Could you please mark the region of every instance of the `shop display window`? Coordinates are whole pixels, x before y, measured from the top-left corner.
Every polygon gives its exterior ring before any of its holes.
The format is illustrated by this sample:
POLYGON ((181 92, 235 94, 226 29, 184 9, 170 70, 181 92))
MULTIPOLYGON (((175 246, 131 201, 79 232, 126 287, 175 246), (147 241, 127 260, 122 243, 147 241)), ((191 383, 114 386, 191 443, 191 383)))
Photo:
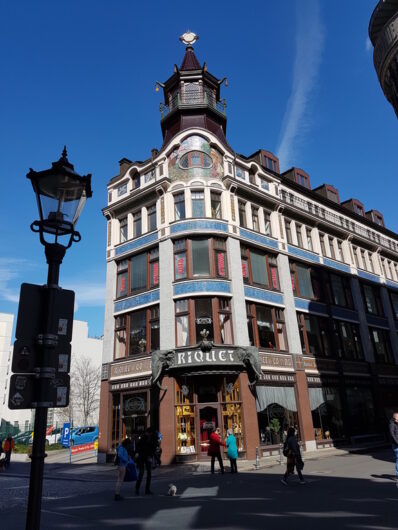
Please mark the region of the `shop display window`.
POLYGON ((196 453, 195 418, 195 409, 194 405, 188 403, 193 401, 193 388, 186 384, 180 384, 176 381, 176 405, 175 409, 176 417, 176 450, 177 454, 184 455, 196 453))
POLYGON ((272 386, 265 386, 261 385, 257 387, 257 397, 256 402, 260 440, 262 445, 276 445, 284 442, 289 427, 293 427, 296 429, 298 438, 300 438, 300 434, 298 428, 298 418, 294 387, 272 386))
POLYGON ((315 437, 316 441, 344 438, 342 406, 340 398, 339 389, 330 387, 314 388, 309 387, 309 392, 310 406, 312 413, 312 417, 315 437))
POLYGON ((223 432, 225 437, 228 429, 231 429, 236 439, 238 451, 244 451, 244 438, 242 416, 242 408, 240 400, 240 391, 238 378, 224 378, 222 386, 222 410, 223 432))

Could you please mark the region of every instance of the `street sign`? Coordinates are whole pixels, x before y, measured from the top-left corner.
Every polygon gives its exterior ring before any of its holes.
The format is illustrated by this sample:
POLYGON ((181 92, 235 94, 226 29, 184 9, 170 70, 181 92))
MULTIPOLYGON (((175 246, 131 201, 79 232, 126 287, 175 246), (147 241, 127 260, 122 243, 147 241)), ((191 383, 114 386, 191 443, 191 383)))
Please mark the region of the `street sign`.
POLYGON ((64 447, 69 447, 70 435, 70 423, 64 423, 62 431, 61 440, 61 445, 64 447))
POLYGON ((12 364, 12 373, 9 394, 9 409, 28 409, 42 407, 56 408, 69 406, 69 376, 71 357, 71 346, 74 306, 74 292, 56 287, 41 286, 23 283, 21 289, 12 364))
POLYGON ((32 373, 36 367, 43 365, 40 358, 44 343, 48 344, 52 342, 53 351, 45 360, 45 366, 54 368, 56 372, 68 373, 70 369, 71 346, 74 305, 74 291, 59 289, 52 289, 52 295, 54 299, 54 310, 49 317, 50 322, 46 337, 44 337, 46 324, 43 312, 49 292, 49 287, 30 284, 22 284, 19 305, 16 332, 12 364, 12 372, 17 373, 32 373))
POLYGON ((10 409, 28 409, 42 407, 57 408, 69 406, 69 391, 70 379, 69 374, 59 374, 52 378, 43 378, 39 379, 36 374, 13 374, 10 380, 9 401, 8 405, 10 409))

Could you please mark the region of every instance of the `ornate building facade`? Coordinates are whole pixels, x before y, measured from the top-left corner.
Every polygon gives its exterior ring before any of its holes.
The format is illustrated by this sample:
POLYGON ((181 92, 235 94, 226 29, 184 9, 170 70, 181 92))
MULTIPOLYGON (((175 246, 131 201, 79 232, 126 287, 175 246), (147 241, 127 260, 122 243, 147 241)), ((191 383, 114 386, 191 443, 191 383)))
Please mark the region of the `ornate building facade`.
POLYGON ((377 5, 372 15, 369 26, 369 36, 374 47, 374 65, 383 91, 387 99, 392 105, 398 117, 398 0, 380 0, 377 5))
POLYGON ((143 162, 120 160, 120 173, 108 182, 108 204, 103 211, 107 221, 107 281, 101 400, 99 452, 106 455, 126 436, 142 432, 148 425, 159 429, 163 436, 163 462, 206 459, 209 431, 214 426, 235 431, 241 456, 254 459, 257 446, 262 454, 277 452, 288 427, 294 425, 306 450, 320 449, 333 443, 375 439, 384 433, 384 420, 398 404, 398 237, 384 226, 383 214, 375 210, 366 211, 358 199, 340 202, 339 191, 327 183, 312 190, 309 174, 297 167, 280 174, 278 157, 261 148, 249 156, 237 154, 226 140, 226 106, 220 92, 224 82, 199 63, 192 46, 196 36, 185 33, 186 52, 181 65, 166 82, 155 84, 165 95, 161 108, 162 147, 143 162))

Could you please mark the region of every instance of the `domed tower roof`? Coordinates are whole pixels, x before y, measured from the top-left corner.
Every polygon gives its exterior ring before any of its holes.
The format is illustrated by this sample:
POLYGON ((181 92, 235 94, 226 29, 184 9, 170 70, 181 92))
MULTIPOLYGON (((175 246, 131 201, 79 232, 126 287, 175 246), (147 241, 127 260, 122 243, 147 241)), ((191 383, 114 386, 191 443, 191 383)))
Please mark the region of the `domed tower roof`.
POLYGON ((183 130, 196 127, 206 129, 216 135, 222 143, 228 146, 226 138, 226 102, 220 98, 220 87, 223 82, 227 85, 226 78, 219 79, 208 72, 206 63, 201 66, 194 52, 193 45, 198 39, 197 35, 192 32, 188 31, 179 38, 187 46, 180 68, 175 65, 173 74, 165 83, 156 82, 157 91, 162 86, 164 94, 164 103, 160 104, 161 118, 161 124, 163 139, 163 147, 167 145, 177 133, 183 130))

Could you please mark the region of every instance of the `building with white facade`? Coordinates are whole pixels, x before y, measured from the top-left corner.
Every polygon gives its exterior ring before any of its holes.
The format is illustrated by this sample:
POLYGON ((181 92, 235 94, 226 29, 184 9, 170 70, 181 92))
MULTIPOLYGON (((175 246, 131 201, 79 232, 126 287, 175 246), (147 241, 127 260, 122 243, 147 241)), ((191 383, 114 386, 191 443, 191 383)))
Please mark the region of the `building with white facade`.
MULTIPOLYGON (((13 347, 12 340, 13 315, 0 313, 0 388, 2 388, 0 410, 2 419, 22 431, 33 429, 34 417, 34 411, 29 409, 19 410, 9 410, 8 405, 9 382, 12 374, 11 370, 12 360, 12 351, 13 347)), ((95 338, 89 337, 88 323, 83 321, 74 320, 73 325, 71 368, 71 374, 75 371, 79 367, 79 363, 83 358, 89 360, 93 373, 100 373, 101 368, 102 350, 102 338, 95 338)), ((48 426, 61 424, 65 418, 61 418, 63 409, 50 409, 48 413, 48 418, 47 422, 48 426)), ((73 422, 77 425, 82 425, 82 411, 75 407, 73 413, 73 422)), ((90 423, 97 424, 99 411, 98 406, 95 412, 90 419, 90 423)), ((76 383, 71 375, 71 383, 71 387, 76 389, 76 383)), ((100 385, 98 381, 97 398, 99 400, 100 385)))
POLYGON ((358 198, 341 201, 338 190, 328 183, 312 189, 310 176, 296 166, 281 174, 277 157, 261 148, 248 156, 236 153, 226 139, 226 105, 219 92, 225 79, 218 79, 194 56, 192 34, 184 37, 187 47, 181 66, 163 83, 157 83, 164 95, 161 111, 162 146, 143 161, 120 160, 120 172, 108 183, 108 203, 103 211, 107 221, 107 273, 99 447, 100 452, 108 453, 127 435, 139 434, 149 425, 162 431, 163 462, 206 459, 210 428, 233 429, 241 455, 253 459, 258 446, 263 453, 278 451, 288 426, 295 426, 306 450, 382 437, 391 411, 398 408, 398 235, 385 227, 382 213, 374 209, 366 210, 358 198))

